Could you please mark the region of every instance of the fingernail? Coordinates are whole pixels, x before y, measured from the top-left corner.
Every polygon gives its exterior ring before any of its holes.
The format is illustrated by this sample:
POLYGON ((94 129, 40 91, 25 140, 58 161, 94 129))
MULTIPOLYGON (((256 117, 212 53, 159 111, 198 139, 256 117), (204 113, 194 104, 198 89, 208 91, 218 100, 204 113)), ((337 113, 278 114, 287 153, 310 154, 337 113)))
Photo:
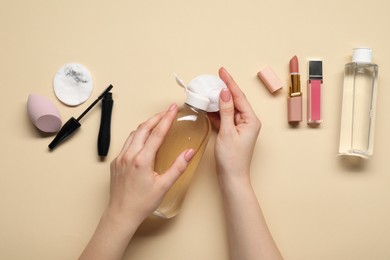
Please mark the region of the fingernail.
POLYGON ((220 97, 221 96, 222 101, 226 102, 230 101, 231 95, 229 89, 225 88, 221 91, 220 97))
POLYGON ((175 104, 171 104, 168 109, 168 111, 171 111, 177 107, 178 106, 174 103, 175 104))
POLYGON ((196 152, 192 149, 188 149, 185 153, 184 155, 184 159, 188 162, 192 159, 195 153, 196 152))

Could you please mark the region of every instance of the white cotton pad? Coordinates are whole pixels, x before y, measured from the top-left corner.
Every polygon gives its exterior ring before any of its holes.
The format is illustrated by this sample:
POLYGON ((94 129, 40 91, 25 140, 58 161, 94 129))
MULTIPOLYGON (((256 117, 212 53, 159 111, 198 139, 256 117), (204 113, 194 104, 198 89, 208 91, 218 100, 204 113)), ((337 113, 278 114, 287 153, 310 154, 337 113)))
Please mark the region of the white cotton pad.
POLYGON ((92 94, 93 86, 92 78, 90 73, 83 65, 75 63, 70 63, 63 66, 55 75, 53 85, 55 94, 58 99, 65 104, 71 106, 75 106, 80 104, 86 101, 92 94))
POLYGON ((215 112, 219 111, 219 96, 222 89, 227 88, 226 84, 218 77, 213 75, 200 75, 189 82, 187 86, 188 91, 196 94, 208 99, 209 101, 207 109, 207 112, 215 112))
POLYGON ((62 124, 60 113, 59 111, 50 100, 43 96, 35 94, 30 94, 27 103, 27 109, 29 117, 33 124, 39 129, 44 132, 51 133, 57 132, 61 128, 62 124))

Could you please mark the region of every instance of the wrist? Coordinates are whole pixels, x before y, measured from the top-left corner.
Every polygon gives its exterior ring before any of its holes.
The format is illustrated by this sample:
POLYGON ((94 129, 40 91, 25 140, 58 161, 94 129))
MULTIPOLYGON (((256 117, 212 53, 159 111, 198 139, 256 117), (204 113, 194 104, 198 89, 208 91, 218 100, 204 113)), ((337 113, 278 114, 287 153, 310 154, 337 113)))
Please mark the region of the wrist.
POLYGON ((223 194, 225 193, 228 194, 234 194, 239 190, 245 190, 252 189, 250 177, 250 173, 234 173, 230 172, 229 174, 218 173, 218 179, 219 185, 223 194))
POLYGON ((143 222, 144 218, 143 218, 137 214, 125 214, 122 212, 118 210, 116 210, 112 207, 108 206, 104 212, 102 216, 101 221, 102 222, 109 226, 113 229, 122 234, 122 236, 133 235, 141 223, 143 222))
POLYGON ((138 227, 138 225, 130 219, 126 222, 123 221, 124 219, 120 217, 112 211, 107 208, 104 212, 94 233, 90 241, 85 249, 81 255, 79 259, 121 259, 126 248, 128 244, 138 227))

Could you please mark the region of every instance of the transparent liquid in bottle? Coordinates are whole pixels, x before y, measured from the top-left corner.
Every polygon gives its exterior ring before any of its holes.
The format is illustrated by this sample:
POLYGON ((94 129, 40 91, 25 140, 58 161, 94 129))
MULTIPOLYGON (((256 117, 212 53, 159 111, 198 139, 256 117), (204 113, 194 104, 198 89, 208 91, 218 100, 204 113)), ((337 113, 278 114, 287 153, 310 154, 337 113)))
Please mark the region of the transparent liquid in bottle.
POLYGON ((155 171, 160 174, 164 173, 169 168, 180 153, 187 149, 191 148, 195 150, 195 154, 193 157, 186 170, 166 194, 157 210, 153 214, 162 218, 173 218, 179 211, 193 176, 206 147, 211 131, 211 127, 210 122, 205 111, 194 108, 184 103, 179 109, 176 119, 172 125, 157 153, 155 163, 155 171))
POLYGON ((359 63, 354 62, 346 64, 345 68, 341 124, 339 150, 339 155, 349 155, 367 158, 373 154, 375 119, 376 96, 377 88, 377 75, 378 67, 376 64, 368 63, 359 63))

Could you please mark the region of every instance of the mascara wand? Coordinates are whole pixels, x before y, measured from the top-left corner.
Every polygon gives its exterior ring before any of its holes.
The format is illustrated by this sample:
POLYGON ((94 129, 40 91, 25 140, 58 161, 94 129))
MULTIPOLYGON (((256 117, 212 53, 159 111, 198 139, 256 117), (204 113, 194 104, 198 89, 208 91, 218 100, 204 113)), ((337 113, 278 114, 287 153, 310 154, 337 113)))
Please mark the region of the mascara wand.
POLYGON ((58 144, 67 138, 75 132, 81 125, 79 122, 103 97, 114 87, 110 84, 109 86, 92 104, 76 119, 72 117, 64 124, 56 136, 53 140, 48 146, 50 150, 54 149, 58 144))

